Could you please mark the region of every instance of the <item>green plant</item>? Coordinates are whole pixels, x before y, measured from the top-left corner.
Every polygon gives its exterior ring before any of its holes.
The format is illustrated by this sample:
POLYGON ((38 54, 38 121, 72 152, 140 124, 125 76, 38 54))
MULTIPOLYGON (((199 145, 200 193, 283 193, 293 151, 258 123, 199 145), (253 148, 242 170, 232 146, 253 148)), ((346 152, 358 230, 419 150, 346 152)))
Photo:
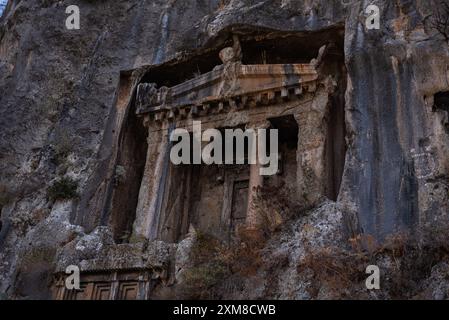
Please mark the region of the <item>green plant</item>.
POLYGON ((216 293, 214 289, 227 278, 230 274, 229 266, 225 257, 222 253, 226 250, 225 246, 217 239, 212 236, 198 232, 190 253, 190 258, 192 262, 192 266, 183 273, 183 280, 179 290, 181 297, 187 299, 210 299, 217 298, 216 293))
POLYGON ((64 163, 65 160, 72 150, 73 141, 71 139, 69 135, 66 131, 61 130, 56 134, 56 138, 54 146, 54 160, 57 165, 64 163))
POLYGON ((0 186, 0 209, 7 204, 12 200, 12 196, 8 189, 5 186, 1 185, 0 186))
POLYGON ((72 199, 78 197, 77 191, 78 183, 72 179, 64 177, 56 181, 48 188, 47 195, 50 200, 55 200, 72 199))
POLYGON ((210 299, 214 297, 213 292, 213 287, 219 284, 229 273, 228 268, 224 265, 216 261, 212 261, 214 262, 200 265, 192 268, 186 271, 184 275, 184 282, 183 293, 189 297, 189 299, 210 299))
POLYGON ((114 180, 115 185, 117 186, 126 180, 126 169, 125 167, 121 165, 117 165, 115 169, 114 180))

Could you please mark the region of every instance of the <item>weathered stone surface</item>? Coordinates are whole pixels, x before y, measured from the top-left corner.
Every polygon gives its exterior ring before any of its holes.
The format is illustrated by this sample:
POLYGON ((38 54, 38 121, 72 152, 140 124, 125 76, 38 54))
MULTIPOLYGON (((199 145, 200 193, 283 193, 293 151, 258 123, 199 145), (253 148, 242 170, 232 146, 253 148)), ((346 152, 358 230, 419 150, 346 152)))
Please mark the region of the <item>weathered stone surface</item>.
POLYGON ((163 112, 167 109, 178 112, 182 107, 194 105, 206 105, 224 100, 233 101, 237 98, 243 99, 244 97, 262 95, 271 95, 284 89, 299 89, 304 85, 310 88, 316 85, 315 82, 318 78, 318 73, 313 64, 243 65, 239 63, 232 64, 232 62, 193 79, 170 88, 162 87, 156 90, 156 85, 151 83, 140 83, 137 90, 138 101, 137 106, 137 113, 141 114, 159 112, 163 112))
POLYGON ((79 266, 81 271, 123 270, 144 269, 166 269, 177 247, 161 241, 153 241, 146 243, 123 244, 117 245, 114 243, 111 231, 105 227, 99 227, 90 234, 83 235, 75 239, 61 249, 55 261, 57 265, 56 272, 65 272, 66 267, 70 265, 75 265, 79 266))
MULTIPOLYGON (((348 74, 346 96, 346 138, 348 150, 337 207, 356 213, 359 230, 380 240, 399 230, 417 229, 425 222, 440 224, 447 221, 449 161, 448 111, 433 108, 433 95, 448 90, 449 47, 445 39, 432 28, 430 15, 438 9, 438 1, 376 1, 381 9, 381 30, 366 30, 363 24, 366 1, 351 2, 319 0, 305 1, 286 0, 278 1, 245 0, 215 1, 115 1, 81 2, 82 28, 78 32, 64 29, 66 3, 58 1, 11 0, 0 22, 0 187, 1 192, 0 269, 0 292, 11 298, 48 297, 46 281, 36 281, 53 272, 57 248, 73 244, 69 256, 77 251, 73 239, 85 231, 85 253, 96 252, 97 247, 88 239, 92 231, 99 225, 105 206, 106 177, 115 169, 116 146, 125 117, 128 99, 136 84, 131 81, 123 87, 124 71, 162 63, 175 56, 179 58, 206 48, 222 49, 231 32, 243 35, 260 30, 279 30, 304 33, 319 32, 315 37, 323 37, 329 28, 345 26, 345 64, 348 74), (54 179, 62 175, 78 180, 80 197, 63 203, 47 200, 46 190, 54 179), (37 271, 29 277, 18 271, 29 270, 33 265, 37 271), (36 260, 35 252, 44 252, 36 260)), ((287 234, 284 244, 273 244, 273 250, 297 260, 301 257, 302 248, 293 239, 306 240, 317 246, 339 240, 338 210, 327 204, 327 214, 312 215, 310 238, 306 229, 287 234)), ((292 265, 282 281, 277 297, 309 298, 305 290, 307 278, 299 279, 292 265)), ((429 279, 430 297, 443 298, 443 290, 429 279)), ((124 252, 141 251, 139 245, 123 244, 124 252)), ((165 254, 149 253, 160 264, 167 259, 165 254)), ((253 290, 255 296, 264 298, 264 290, 253 290)), ((442 279, 442 272, 435 268, 435 279, 442 279)), ((141 75, 135 73, 130 79, 137 82, 141 75)))
MULTIPOLYGON (((343 212, 335 203, 324 203, 318 208, 310 212, 306 216, 299 219, 284 233, 277 239, 268 245, 269 251, 267 258, 267 262, 274 257, 283 257, 288 260, 287 268, 282 270, 275 279, 278 289, 277 294, 279 299, 309 299, 310 295, 307 291, 307 286, 310 285, 312 273, 308 272, 298 272, 298 267, 303 261, 309 249, 318 250, 326 248, 332 248, 345 247, 346 243, 343 230, 344 222, 343 212)), ((271 278, 271 275, 265 275, 271 278)))
POLYGON ((423 299, 446 300, 449 299, 449 285, 447 280, 449 276, 449 266, 445 261, 436 265, 432 268, 430 277, 424 282, 423 287, 423 293, 420 298, 423 299))
POLYGON ((177 247, 175 255, 175 277, 178 281, 182 279, 182 275, 191 265, 191 251, 195 241, 196 241, 196 234, 195 229, 191 228, 187 237, 177 244, 177 247))

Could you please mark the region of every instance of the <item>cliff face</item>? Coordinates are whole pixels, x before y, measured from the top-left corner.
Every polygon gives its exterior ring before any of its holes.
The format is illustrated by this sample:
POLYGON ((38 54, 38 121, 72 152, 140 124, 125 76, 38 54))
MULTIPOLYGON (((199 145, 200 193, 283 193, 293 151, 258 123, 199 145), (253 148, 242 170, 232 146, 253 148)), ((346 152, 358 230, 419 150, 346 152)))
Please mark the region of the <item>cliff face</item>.
MULTIPOLYGON (((424 227, 440 226, 447 222, 449 209, 449 124, 447 104, 434 102, 444 100, 444 92, 449 91, 449 47, 443 36, 433 27, 435 14, 443 9, 439 1, 375 1, 381 11, 380 30, 367 30, 365 9, 371 1, 208 0, 182 1, 77 1, 81 14, 81 30, 66 30, 65 25, 67 1, 28 1, 10 0, 0 22, 0 222, 0 291, 7 298, 47 298, 58 249, 88 234, 101 224, 111 159, 115 158, 122 130, 126 125, 127 103, 121 103, 150 66, 221 48, 232 34, 291 32, 302 34, 312 41, 335 36, 335 30, 344 30, 344 64, 347 74, 345 98, 346 155, 341 185, 336 203, 317 204, 307 221, 291 222, 295 229, 281 231, 263 250, 265 256, 282 253, 291 272, 297 272, 298 259, 304 255, 294 242, 307 240, 313 246, 343 243, 343 227, 349 224, 353 235, 361 234, 381 242, 389 236, 405 230, 418 239, 424 227), (63 177, 76 181, 76 197, 62 201, 53 199, 47 190, 63 177), (304 235, 304 224, 317 227, 313 233, 304 235), (123 99, 123 82, 126 77, 131 81, 123 99), (324 223, 333 226, 322 229, 324 223)), ((302 285, 308 282, 297 275, 280 279, 277 289, 260 289, 255 298, 265 297, 308 298, 302 285)), ((246 289, 250 292, 258 280, 250 277, 246 289)), ((270 266, 275 270, 284 270, 285 266, 270 266)), ((267 268, 262 274, 277 274, 267 268)), ((432 282, 424 274, 421 281, 432 282)))

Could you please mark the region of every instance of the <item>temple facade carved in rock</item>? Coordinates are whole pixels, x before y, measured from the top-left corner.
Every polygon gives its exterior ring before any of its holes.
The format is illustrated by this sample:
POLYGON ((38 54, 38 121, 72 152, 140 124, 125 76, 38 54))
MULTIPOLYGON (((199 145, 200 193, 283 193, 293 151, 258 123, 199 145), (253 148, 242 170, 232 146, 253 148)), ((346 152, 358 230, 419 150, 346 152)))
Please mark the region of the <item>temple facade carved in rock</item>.
MULTIPOLYGON (((312 60, 307 63, 263 63, 243 64, 244 51, 238 37, 233 36, 233 45, 221 49, 219 53, 221 64, 206 72, 172 85, 143 81, 136 84, 130 110, 132 116, 142 124, 139 134, 145 140, 137 142, 124 136, 121 140, 122 149, 134 151, 125 156, 117 157, 106 208, 99 222, 110 227, 114 233, 108 246, 101 249, 102 258, 83 259, 82 270, 84 277, 81 290, 75 294, 67 291, 62 282, 63 277, 56 277, 55 296, 59 299, 147 299, 151 289, 157 281, 170 282, 170 263, 161 261, 159 254, 146 252, 155 246, 169 253, 172 245, 182 240, 193 230, 210 234, 226 242, 235 240, 240 233, 265 232, 265 228, 274 228, 287 218, 286 211, 313 206, 325 197, 336 200, 343 168, 344 156, 344 110, 345 72, 332 56, 336 44, 328 43, 321 46, 312 60), (182 128, 193 134, 193 121, 201 121, 201 130, 214 129, 277 129, 279 140, 278 170, 275 175, 263 176, 259 174, 260 164, 246 161, 242 164, 173 164, 170 160, 170 151, 173 145, 169 138, 174 129, 182 128), (120 185, 120 175, 132 175, 133 186, 125 182, 120 185), (126 250, 127 259, 112 261, 110 257, 117 257, 126 250), (137 175, 136 166, 142 172, 137 175), (133 198, 135 205, 129 205, 133 198)), ((63 266, 77 259, 72 257, 61 260, 59 272, 63 272, 63 266)))

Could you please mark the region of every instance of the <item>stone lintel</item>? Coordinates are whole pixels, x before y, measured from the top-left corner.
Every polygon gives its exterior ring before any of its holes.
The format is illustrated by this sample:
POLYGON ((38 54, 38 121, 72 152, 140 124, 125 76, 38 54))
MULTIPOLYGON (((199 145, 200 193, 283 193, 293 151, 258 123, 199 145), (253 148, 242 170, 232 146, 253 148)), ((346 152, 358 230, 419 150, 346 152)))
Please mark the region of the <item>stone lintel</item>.
POLYGON ((242 65, 237 62, 217 67, 215 70, 170 88, 164 87, 157 89, 155 84, 144 83, 139 85, 137 103, 137 114, 154 114, 154 120, 159 121, 166 116, 159 114, 180 114, 173 109, 182 109, 189 108, 193 116, 200 105, 203 110, 211 110, 213 106, 219 112, 223 111, 223 103, 229 104, 233 108, 237 107, 242 108, 246 107, 251 100, 255 105, 272 103, 278 95, 286 100, 291 96, 299 96, 302 92, 302 86, 306 86, 308 91, 315 90, 318 74, 314 66, 309 64, 242 65))

